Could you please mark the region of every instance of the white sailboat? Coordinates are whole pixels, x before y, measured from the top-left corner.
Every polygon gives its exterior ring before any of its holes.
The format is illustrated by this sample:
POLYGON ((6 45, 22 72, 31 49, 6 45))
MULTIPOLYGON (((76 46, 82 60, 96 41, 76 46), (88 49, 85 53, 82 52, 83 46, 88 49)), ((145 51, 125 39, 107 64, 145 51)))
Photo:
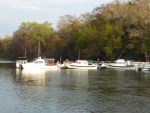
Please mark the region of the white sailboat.
POLYGON ((119 59, 117 60, 113 63, 111 63, 105 64, 107 68, 117 68, 130 69, 135 69, 135 66, 133 60, 129 60, 119 59))
POLYGON ((135 69, 135 65, 133 60, 130 60, 120 59, 120 56, 121 58, 123 51, 117 60, 116 60, 112 63, 105 64, 107 68, 116 68, 129 69, 135 69))
POLYGON ((28 63, 24 64, 21 65, 23 69, 31 69, 29 70, 36 69, 58 69, 58 67, 55 63, 54 61, 56 60, 53 58, 43 58, 43 60, 40 56, 41 51, 40 48, 40 43, 39 41, 38 52, 38 58, 37 58, 32 61, 28 63))
POLYGON ((57 65, 54 63, 54 61, 55 59, 46 58, 42 59, 40 56, 39 58, 37 58, 30 62, 25 64, 22 64, 22 68, 25 69, 31 69, 29 70, 36 69, 58 69, 57 65))
POLYGON ((79 48, 78 60, 74 61, 76 62, 70 63, 65 63, 65 64, 68 68, 77 69, 98 69, 98 65, 92 62, 92 60, 80 60, 80 50, 79 48))
POLYGON ((68 68, 81 69, 98 69, 98 65, 94 64, 95 63, 90 62, 87 60, 76 60, 76 61, 70 64, 68 63, 66 63, 66 65, 68 68))

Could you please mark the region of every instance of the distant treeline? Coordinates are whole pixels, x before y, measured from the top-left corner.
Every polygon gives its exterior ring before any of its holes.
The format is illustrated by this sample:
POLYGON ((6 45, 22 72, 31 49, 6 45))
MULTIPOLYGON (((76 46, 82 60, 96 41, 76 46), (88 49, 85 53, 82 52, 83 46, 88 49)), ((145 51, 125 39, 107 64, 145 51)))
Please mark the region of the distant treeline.
POLYGON ((25 52, 28 58, 33 58, 37 57, 38 52, 38 46, 40 41, 40 51, 42 57, 52 57, 56 59, 62 58, 63 60, 67 59, 72 60, 78 59, 79 52, 80 50, 80 59, 107 60, 114 60, 120 58, 136 60, 143 61, 149 61, 150 53, 150 4, 149 0, 131 0, 127 2, 124 2, 117 0, 116 1, 97 7, 90 13, 83 14, 78 17, 69 15, 65 15, 59 18, 57 25, 57 31, 53 28, 51 23, 47 22, 42 23, 32 22, 24 22, 20 25, 18 30, 14 32, 13 36, 6 36, 0 39, 0 58, 12 58, 14 59, 19 56, 25 56, 25 52))

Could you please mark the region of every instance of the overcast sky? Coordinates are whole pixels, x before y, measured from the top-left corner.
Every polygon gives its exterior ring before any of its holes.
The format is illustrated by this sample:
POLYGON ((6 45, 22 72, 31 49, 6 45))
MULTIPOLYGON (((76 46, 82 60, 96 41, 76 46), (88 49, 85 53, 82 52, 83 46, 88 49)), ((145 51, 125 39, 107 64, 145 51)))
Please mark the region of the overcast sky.
POLYGON ((56 28, 57 23, 60 16, 63 16, 67 14, 75 16, 79 16, 88 12, 92 12, 93 9, 102 4, 106 4, 115 0, 0 0, 0 15, 1 13, 0 20, 0 36, 3 37, 6 35, 12 35, 18 28, 21 24, 23 22, 35 22, 42 23, 46 21, 47 21, 50 23, 52 23, 53 28, 56 28))

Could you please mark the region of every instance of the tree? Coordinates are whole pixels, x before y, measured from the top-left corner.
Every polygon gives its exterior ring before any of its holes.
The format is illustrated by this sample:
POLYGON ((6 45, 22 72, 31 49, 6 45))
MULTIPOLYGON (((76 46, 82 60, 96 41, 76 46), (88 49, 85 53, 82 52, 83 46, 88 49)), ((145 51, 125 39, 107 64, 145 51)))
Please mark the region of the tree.
POLYGON ((2 39, 0 39, 0 57, 5 58, 12 58, 13 57, 12 48, 11 49, 12 45, 12 37, 10 36, 6 36, 2 39))
POLYGON ((64 48, 64 52, 66 53, 66 57, 70 56, 69 60, 70 59, 75 59, 77 54, 77 52, 74 48, 75 44, 75 40, 73 34, 81 29, 81 25, 82 25, 79 18, 78 18, 74 16, 68 15, 66 15, 62 17, 61 16, 58 22, 58 26, 56 27, 58 27, 58 31, 57 32, 60 38, 64 40, 65 45, 64 48))
MULTIPOLYGON (((35 56, 33 57, 37 56, 39 43, 40 41, 41 45, 41 49, 44 54, 46 50, 46 46, 47 42, 46 42, 51 36, 53 32, 54 32, 52 27, 50 23, 46 22, 45 22, 41 24, 34 22, 23 22, 20 26, 18 30, 14 33, 13 38, 14 36, 14 48, 16 43, 17 43, 20 48, 18 49, 23 48, 20 51, 22 54, 25 49, 26 49, 29 56, 35 56)), ((19 52, 18 54, 20 54, 19 52)))

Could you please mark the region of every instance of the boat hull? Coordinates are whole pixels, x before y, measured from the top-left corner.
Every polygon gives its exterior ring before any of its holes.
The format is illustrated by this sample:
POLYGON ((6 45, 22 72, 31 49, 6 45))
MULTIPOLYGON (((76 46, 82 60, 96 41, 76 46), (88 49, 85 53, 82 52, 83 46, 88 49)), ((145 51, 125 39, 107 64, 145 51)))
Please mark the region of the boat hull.
POLYGON ((51 66, 42 65, 30 64, 22 64, 22 68, 25 69, 32 69, 30 70, 35 69, 57 69, 59 68, 55 65, 51 66))
POLYGON ((106 68, 111 69, 135 69, 135 65, 131 65, 123 66, 111 65, 106 65, 106 68))
POLYGON ((98 67, 94 65, 95 66, 90 65, 92 66, 85 66, 73 65, 67 65, 68 68, 73 69, 97 69, 98 67))
POLYGON ((64 64, 57 64, 57 67, 61 69, 67 69, 68 67, 64 64))
POLYGON ((126 69, 135 69, 135 66, 132 60, 128 60, 126 61, 123 59, 119 59, 117 60, 113 63, 111 63, 105 64, 107 68, 112 68, 119 69, 117 68, 126 69))
POLYGON ((76 60, 76 62, 72 63, 65 63, 66 66, 71 69, 98 69, 98 65, 94 64, 95 63, 90 63, 86 60, 76 60))

